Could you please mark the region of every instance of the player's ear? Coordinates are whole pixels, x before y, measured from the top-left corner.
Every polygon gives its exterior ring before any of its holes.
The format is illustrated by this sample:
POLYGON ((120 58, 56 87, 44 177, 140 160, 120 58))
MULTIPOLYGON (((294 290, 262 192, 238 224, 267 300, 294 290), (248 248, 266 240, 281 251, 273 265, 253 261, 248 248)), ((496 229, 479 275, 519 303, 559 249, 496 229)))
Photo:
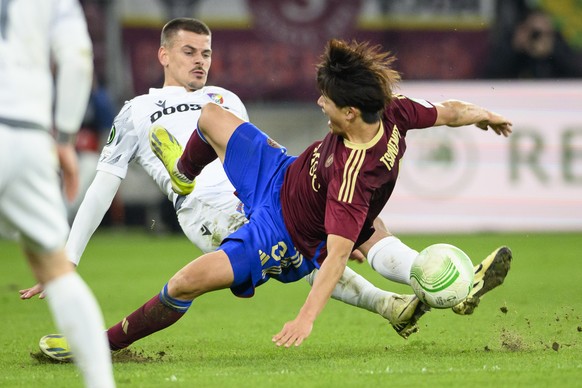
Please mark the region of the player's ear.
POLYGON ((354 120, 356 118, 361 115, 361 111, 358 108, 349 106, 344 108, 345 110, 345 115, 347 120, 350 121, 354 120))
POLYGON ((161 63, 163 67, 167 66, 168 62, 168 53, 165 47, 161 45, 158 51, 158 59, 160 63, 161 63))

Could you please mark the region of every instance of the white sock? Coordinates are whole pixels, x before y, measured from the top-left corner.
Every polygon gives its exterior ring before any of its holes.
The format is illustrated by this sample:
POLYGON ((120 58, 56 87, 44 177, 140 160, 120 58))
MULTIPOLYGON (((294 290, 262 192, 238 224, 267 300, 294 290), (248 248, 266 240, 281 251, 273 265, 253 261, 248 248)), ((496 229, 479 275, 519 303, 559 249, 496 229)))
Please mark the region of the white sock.
POLYGON ((410 284, 410 271, 412 264, 418 254, 419 253, 403 243, 396 236, 390 236, 384 238, 376 243, 368 252, 367 259, 372 268, 386 278, 393 281, 404 284, 410 284))
POLYGON ((44 287, 47 296, 48 304, 57 327, 67 339, 73 353, 75 363, 82 373, 86 387, 114 387, 111 359, 111 355, 105 331, 104 321, 100 309, 94 296, 86 284, 76 272, 71 272, 47 283, 44 287))
MULTIPOLYGON (((388 302, 390 297, 395 294, 378 288, 356 272, 350 268, 346 267, 342 276, 332 293, 332 298, 353 306, 359 307, 378 314, 385 316, 388 302)), ((306 280, 312 285, 318 270, 315 270, 306 276, 306 280)))

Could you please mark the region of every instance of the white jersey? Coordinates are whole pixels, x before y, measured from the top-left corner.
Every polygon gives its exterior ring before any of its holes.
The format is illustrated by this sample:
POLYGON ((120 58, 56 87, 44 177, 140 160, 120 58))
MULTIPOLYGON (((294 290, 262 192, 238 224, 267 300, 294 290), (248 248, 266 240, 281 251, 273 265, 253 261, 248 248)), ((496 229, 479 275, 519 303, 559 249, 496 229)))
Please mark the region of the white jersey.
MULTIPOLYGON (((162 163, 151 151, 149 141, 149 130, 153 124, 164 126, 184 147, 197 126, 201 111, 201 106, 210 101, 214 102, 228 109, 247 122, 249 117, 242 102, 234 93, 219 87, 207 86, 194 92, 188 92, 182 87, 167 87, 160 89, 150 89, 149 94, 137 97, 127 102, 115 119, 107 143, 102 152, 96 170, 109 172, 123 179, 126 175, 129 163, 134 160, 151 176, 166 196, 175 204, 177 196, 171 188, 170 178, 162 163)), ((227 177, 218 159, 205 167, 196 179, 196 191, 200 192, 209 189, 234 193, 234 189, 227 177)))
POLYGON ((1 140, 0 156, 0 227, 10 236, 20 235, 28 248, 37 251, 52 252, 62 248, 69 230, 60 185, 57 156, 54 141, 48 132, 53 123, 53 105, 56 109, 54 119, 59 130, 70 133, 76 132, 79 128, 85 111, 92 79, 92 48, 82 10, 77 0, 0 0, 0 136, 1 140), (56 69, 57 95, 53 96, 53 78, 51 66, 54 62, 56 69))
MULTIPOLYGON (((67 251, 72 261, 78 263, 90 236, 96 228, 119 186, 100 173, 106 173, 124 179, 127 173, 130 162, 137 162, 151 176, 166 196, 176 205, 179 196, 171 189, 170 178, 162 163, 152 152, 149 143, 149 130, 153 124, 163 125, 184 147, 197 126, 201 111, 201 106, 208 102, 214 102, 231 111, 242 119, 248 121, 246 109, 240 99, 233 93, 220 87, 208 86, 194 92, 188 92, 182 87, 173 86, 160 89, 150 89, 148 94, 139 96, 127 102, 116 117, 106 145, 103 149, 97 167, 98 175, 89 190, 74 221, 67 245, 67 251), (109 202, 101 204, 106 198, 109 202)), ((242 204, 234 194, 235 189, 229 181, 218 158, 204 168, 197 178, 194 191, 189 195, 181 198, 176 208, 179 222, 186 236, 204 252, 216 249, 224 237, 233 232, 246 222, 242 204)))
POLYGON ((92 81, 92 47, 82 9, 76 0, 0 0, 0 121, 17 128, 40 128, 48 130, 54 125, 60 131, 66 133, 76 133, 80 127, 87 104, 92 81), (56 90, 53 116, 53 76, 51 70, 51 63, 56 65, 56 90))

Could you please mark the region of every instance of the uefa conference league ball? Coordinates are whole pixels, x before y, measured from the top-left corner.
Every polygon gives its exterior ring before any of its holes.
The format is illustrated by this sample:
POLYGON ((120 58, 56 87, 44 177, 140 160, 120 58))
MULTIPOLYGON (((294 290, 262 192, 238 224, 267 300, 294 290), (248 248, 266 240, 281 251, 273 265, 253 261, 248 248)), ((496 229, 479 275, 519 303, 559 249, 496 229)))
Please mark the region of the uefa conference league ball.
POLYGON ((421 251, 412 264, 410 275, 410 283, 415 293, 422 302, 434 308, 450 308, 462 302, 468 295, 473 286, 474 276, 473 265, 470 259, 461 249, 449 244, 439 243, 430 246, 421 251))

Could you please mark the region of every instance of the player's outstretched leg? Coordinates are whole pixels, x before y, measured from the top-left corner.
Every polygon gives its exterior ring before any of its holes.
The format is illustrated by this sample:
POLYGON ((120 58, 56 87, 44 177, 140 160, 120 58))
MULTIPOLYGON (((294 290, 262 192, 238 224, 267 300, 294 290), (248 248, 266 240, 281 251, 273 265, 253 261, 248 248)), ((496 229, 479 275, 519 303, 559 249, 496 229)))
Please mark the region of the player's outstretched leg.
MULTIPOLYGON (((166 284, 160 293, 152 298, 139 308, 112 327, 107 330, 110 351, 115 351, 126 348, 136 341, 151 334, 170 326, 182 318, 191 305, 192 301, 188 300, 179 300, 170 296, 168 292, 168 285, 166 284)), ((65 337, 60 334, 43 336, 38 344, 43 354, 52 359, 62 361, 66 361, 76 357, 72 353, 65 337)))
POLYGON ((188 195, 194 190, 195 182, 187 177, 177 169, 177 163, 184 150, 176 138, 163 127, 155 124, 150 130, 149 136, 150 146, 153 152, 164 165, 170 176, 173 191, 180 195, 188 195))
POLYGON ((500 247, 493 252, 479 264, 475 268, 475 275, 473 288, 465 300, 452 308, 455 313, 462 315, 467 315, 472 314, 474 310, 479 304, 481 299, 485 294, 503 283, 509 271, 512 258, 512 251, 507 247, 500 247))

